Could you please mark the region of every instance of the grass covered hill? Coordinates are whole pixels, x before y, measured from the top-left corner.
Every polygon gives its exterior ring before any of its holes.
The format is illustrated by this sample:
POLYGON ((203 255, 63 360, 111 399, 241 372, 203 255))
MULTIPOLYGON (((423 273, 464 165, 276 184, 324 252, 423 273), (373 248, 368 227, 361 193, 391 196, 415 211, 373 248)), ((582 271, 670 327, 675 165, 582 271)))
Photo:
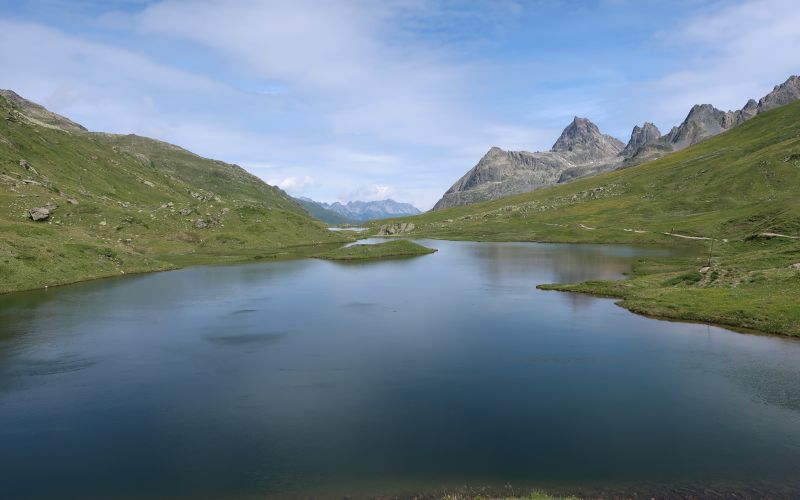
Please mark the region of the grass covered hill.
POLYGON ((350 237, 330 232, 287 195, 235 165, 203 158, 176 146, 143 137, 86 132, 84 128, 10 92, 0 90, 0 286, 0 292, 54 285, 125 273, 167 269, 187 264, 288 256, 320 250, 305 247, 345 241, 350 237))
POLYGON ((395 240, 373 244, 357 244, 344 247, 320 254, 315 256, 322 259, 342 261, 359 261, 410 257, 430 254, 439 250, 429 248, 408 240, 395 240))
POLYGON ((668 259, 639 263, 632 280, 553 287, 560 289, 597 293, 623 298, 622 304, 636 311, 672 318, 704 321, 800 336, 800 269, 800 227, 800 102, 795 102, 760 115, 743 124, 682 151, 645 164, 553 187, 479 204, 432 212, 402 220, 414 222, 415 228, 408 236, 471 240, 618 243, 646 243, 697 247, 699 257, 691 259, 668 259), (706 266, 709 249, 713 255, 710 266, 706 266))

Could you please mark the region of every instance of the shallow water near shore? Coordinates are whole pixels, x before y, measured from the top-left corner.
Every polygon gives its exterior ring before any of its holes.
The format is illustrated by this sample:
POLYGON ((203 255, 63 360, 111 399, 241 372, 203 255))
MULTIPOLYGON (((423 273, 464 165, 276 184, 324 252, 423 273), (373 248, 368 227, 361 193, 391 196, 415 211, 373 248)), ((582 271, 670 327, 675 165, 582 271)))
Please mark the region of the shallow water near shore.
POLYGON ((465 487, 550 488, 557 491, 605 489, 755 488, 793 494, 800 462, 800 341, 744 334, 704 325, 660 321, 631 314, 607 299, 536 290, 536 284, 620 278, 634 260, 665 254, 665 250, 619 246, 419 241, 440 252, 414 259, 342 264, 314 259, 194 268, 0 296, 0 489, 7 498, 236 498, 402 494, 465 487))

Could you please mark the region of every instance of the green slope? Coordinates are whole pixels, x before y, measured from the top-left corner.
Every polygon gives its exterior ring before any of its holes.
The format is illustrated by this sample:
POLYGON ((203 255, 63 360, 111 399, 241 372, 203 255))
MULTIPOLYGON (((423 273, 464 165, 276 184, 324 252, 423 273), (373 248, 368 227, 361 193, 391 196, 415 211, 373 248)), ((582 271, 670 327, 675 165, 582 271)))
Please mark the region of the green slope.
POLYGON ((104 276, 164 269, 200 262, 219 262, 258 258, 277 258, 320 251, 303 247, 344 241, 349 237, 329 231, 282 191, 270 186, 236 165, 205 159, 171 144, 132 135, 124 136, 86 132, 69 122, 11 94, 0 92, 0 292, 74 282, 104 276), (36 222, 28 219, 28 210, 48 204, 58 205, 49 220, 36 222))
POLYGON ((373 244, 357 244, 344 247, 316 255, 315 257, 328 260, 347 261, 359 261, 410 257, 430 254, 439 251, 436 249, 429 248, 407 240, 394 240, 392 241, 373 244))
POLYGON ((800 101, 761 115, 729 131, 687 149, 652 162, 571 183, 480 204, 432 212, 408 219, 417 225, 412 235, 438 238, 501 241, 539 241, 617 243, 649 243, 678 246, 695 245, 704 256, 713 238, 715 245, 711 269, 699 274, 707 257, 639 263, 634 278, 626 282, 598 283, 556 288, 599 293, 624 298, 623 305, 635 310, 667 317, 707 321, 800 336, 800 271, 788 266, 800 262, 800 178, 800 101))

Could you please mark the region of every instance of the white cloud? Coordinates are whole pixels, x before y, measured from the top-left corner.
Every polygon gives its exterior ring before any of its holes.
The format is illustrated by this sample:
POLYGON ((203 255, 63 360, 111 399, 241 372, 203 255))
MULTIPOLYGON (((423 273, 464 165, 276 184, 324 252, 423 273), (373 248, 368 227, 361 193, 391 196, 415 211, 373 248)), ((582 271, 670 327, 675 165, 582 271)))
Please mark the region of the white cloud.
POLYGON ((748 98, 758 98, 770 91, 775 84, 782 83, 787 77, 800 71, 800 9, 796 0, 751 0, 742 2, 717 2, 673 29, 659 34, 656 41, 682 54, 682 65, 640 89, 653 109, 653 115, 681 119, 693 104, 708 103, 725 110, 742 108, 748 98))
POLYGON ((273 179, 267 180, 268 183, 279 187, 290 194, 297 196, 304 194, 307 187, 314 183, 313 177, 309 176, 305 176, 301 177, 287 177, 280 179, 273 179))
POLYGON ((372 184, 373 185, 363 185, 339 197, 343 200, 376 201, 383 200, 391 197, 395 195, 395 190, 392 186, 372 184))

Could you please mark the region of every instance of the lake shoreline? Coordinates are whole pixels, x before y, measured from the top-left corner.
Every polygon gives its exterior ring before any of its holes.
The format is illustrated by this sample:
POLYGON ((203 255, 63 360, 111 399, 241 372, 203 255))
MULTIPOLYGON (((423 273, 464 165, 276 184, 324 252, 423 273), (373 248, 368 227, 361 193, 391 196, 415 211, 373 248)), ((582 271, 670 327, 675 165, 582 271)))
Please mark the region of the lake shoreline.
MULTIPOLYGON (((578 293, 603 298, 619 299, 616 304, 632 313, 655 319, 699 323, 730 329, 742 333, 793 338, 800 336, 800 332, 787 332, 768 324, 759 326, 746 319, 732 317, 716 316, 710 313, 677 311, 671 311, 668 304, 649 304, 632 300, 622 283, 627 283, 637 276, 634 268, 631 275, 622 280, 599 283, 590 282, 580 283, 542 283, 535 285, 539 290, 578 293)), ((0 295, 21 292, 47 289, 98 280, 178 270, 196 266, 211 265, 244 264, 268 260, 292 260, 310 258, 320 258, 318 249, 320 245, 300 245, 296 247, 287 247, 281 250, 302 250, 293 252, 277 252, 264 256, 236 255, 218 256, 206 255, 200 256, 194 255, 180 264, 166 260, 155 261, 167 265, 133 270, 118 274, 112 273, 55 283, 44 286, 36 286, 1 291, 0 295)), ((663 244, 649 241, 636 243, 624 242, 561 241, 548 239, 540 240, 505 239, 501 240, 449 239, 433 236, 404 234, 386 237, 387 241, 408 239, 412 240, 427 239, 443 241, 487 243, 526 243, 580 245, 620 245, 644 248, 664 248, 663 244)), ((682 249, 699 249, 697 242, 682 242, 676 247, 682 249)), ((356 241, 368 238, 372 235, 359 234, 356 241)), ((365 259, 340 259, 339 262, 358 261, 365 259)), ((324 245, 335 251, 337 243, 324 245)), ((396 256, 402 259, 406 254, 396 256)), ((662 261, 670 261, 666 256, 662 261)), ((185 256, 176 260, 180 262, 185 256)))

